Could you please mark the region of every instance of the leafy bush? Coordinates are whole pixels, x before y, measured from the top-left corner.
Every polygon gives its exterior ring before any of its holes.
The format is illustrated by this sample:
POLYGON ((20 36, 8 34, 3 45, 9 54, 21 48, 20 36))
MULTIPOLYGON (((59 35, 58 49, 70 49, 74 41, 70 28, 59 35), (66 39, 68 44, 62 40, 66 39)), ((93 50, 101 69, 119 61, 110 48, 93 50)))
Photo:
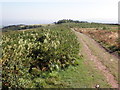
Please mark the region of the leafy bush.
POLYGON ((55 24, 59 24, 66 23, 89 23, 87 21, 83 21, 75 20, 68 19, 65 19, 61 20, 57 21, 59 22, 55 22, 55 24))
POLYGON ((9 87, 28 88, 39 88, 44 87, 45 84, 46 86, 46 83, 44 79, 49 77, 51 76, 55 76, 54 71, 58 71, 67 67, 70 65, 74 65, 77 64, 76 57, 78 55, 79 49, 79 42, 78 44, 77 39, 70 29, 63 26, 55 25, 57 26, 50 26, 42 28, 38 28, 28 31, 15 31, 7 33, 5 33, 2 37, 3 42, 2 40, 3 53, 2 58, 3 70, 2 75, 3 87, 9 87))

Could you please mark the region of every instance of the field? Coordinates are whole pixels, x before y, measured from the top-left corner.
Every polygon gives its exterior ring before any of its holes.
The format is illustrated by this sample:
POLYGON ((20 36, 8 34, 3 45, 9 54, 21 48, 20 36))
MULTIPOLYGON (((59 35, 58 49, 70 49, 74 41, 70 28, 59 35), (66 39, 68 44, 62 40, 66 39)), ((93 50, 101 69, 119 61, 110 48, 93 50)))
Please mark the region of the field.
MULTIPOLYGON (((106 75, 103 75, 102 71, 100 70, 94 65, 95 63, 88 59, 92 56, 86 58, 86 56, 85 55, 89 53, 89 51, 85 51, 84 48, 85 44, 78 40, 79 36, 78 38, 75 33, 71 29, 72 27, 76 31, 82 33, 90 37, 88 41, 90 45, 86 44, 91 51, 95 56, 94 51, 95 51, 99 50, 95 48, 93 44, 89 42, 91 37, 92 38, 98 42, 103 47, 109 51, 109 49, 112 53, 116 53, 119 52, 118 45, 117 25, 110 25, 91 23, 64 23, 60 24, 46 25, 42 26, 33 28, 17 30, 6 30, 6 32, 3 32, 2 39, 2 50, 3 48, 2 55, 2 68, 3 66, 2 75, 3 88, 22 88, 20 89, 27 88, 95 88, 95 87, 98 83, 102 89, 103 88, 115 87, 111 85, 111 81, 110 81, 106 79, 106 75), (93 52, 92 50, 93 48, 94 50, 93 52)), ((118 81, 117 70, 117 63, 116 61, 110 62, 104 58, 103 61, 99 60, 98 62, 102 62, 106 67, 109 73, 115 77, 115 80, 118 81), (108 65, 113 64, 110 66, 108 65)), ((88 40, 86 36, 82 39, 84 39, 88 40)))
POLYGON ((109 52, 118 55, 116 54, 120 54, 119 46, 118 45, 119 41, 118 32, 118 27, 112 27, 110 28, 109 26, 109 30, 104 29, 106 30, 102 29, 94 28, 79 28, 77 29, 76 27, 76 31, 81 32, 79 33, 83 33, 89 36, 95 40, 109 52))

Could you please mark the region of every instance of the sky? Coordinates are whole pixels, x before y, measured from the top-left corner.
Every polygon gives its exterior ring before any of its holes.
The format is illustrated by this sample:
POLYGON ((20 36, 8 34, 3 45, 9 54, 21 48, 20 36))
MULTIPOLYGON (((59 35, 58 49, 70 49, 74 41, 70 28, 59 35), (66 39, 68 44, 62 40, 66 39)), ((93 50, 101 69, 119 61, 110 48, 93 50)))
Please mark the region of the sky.
POLYGON ((52 23, 59 20, 64 19, 70 19, 83 21, 94 22, 111 23, 117 23, 118 21, 118 4, 119 0, 0 0, 0 13, 2 13, 0 19, 2 18, 2 23, 3 25, 20 24, 45 24, 52 23))

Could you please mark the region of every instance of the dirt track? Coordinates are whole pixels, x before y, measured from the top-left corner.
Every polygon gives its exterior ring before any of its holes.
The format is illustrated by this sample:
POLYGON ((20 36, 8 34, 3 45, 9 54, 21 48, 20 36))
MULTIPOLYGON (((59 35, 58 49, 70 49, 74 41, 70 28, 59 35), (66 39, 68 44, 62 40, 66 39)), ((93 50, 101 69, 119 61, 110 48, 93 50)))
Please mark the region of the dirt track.
POLYGON ((118 72, 118 65, 117 67, 118 63, 118 58, 105 51, 99 44, 89 37, 83 34, 78 32, 73 29, 72 28, 72 32, 73 30, 78 38, 78 40, 82 45, 80 53, 82 53, 82 55, 83 55, 85 59, 93 61, 94 64, 97 69, 101 71, 101 72, 105 77, 107 81, 112 87, 113 88, 118 88, 118 81, 116 80, 117 78, 116 79, 114 74, 113 76, 114 71, 117 76, 118 72), (109 68, 109 64, 111 64, 112 67, 109 68), (107 65, 108 63, 108 67, 107 65))

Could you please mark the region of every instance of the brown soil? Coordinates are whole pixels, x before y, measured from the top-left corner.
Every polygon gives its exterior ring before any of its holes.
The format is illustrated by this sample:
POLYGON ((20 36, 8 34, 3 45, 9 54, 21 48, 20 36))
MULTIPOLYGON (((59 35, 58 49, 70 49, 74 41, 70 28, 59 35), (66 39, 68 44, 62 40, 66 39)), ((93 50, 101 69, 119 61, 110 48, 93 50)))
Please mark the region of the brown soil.
POLYGON ((98 30, 95 28, 78 28, 80 29, 76 28, 75 30, 79 32, 83 33, 91 37, 91 38, 95 38, 97 40, 101 42, 103 42, 111 46, 113 45, 117 47, 118 45, 117 38, 118 40, 118 30, 111 31, 109 30, 98 30))

